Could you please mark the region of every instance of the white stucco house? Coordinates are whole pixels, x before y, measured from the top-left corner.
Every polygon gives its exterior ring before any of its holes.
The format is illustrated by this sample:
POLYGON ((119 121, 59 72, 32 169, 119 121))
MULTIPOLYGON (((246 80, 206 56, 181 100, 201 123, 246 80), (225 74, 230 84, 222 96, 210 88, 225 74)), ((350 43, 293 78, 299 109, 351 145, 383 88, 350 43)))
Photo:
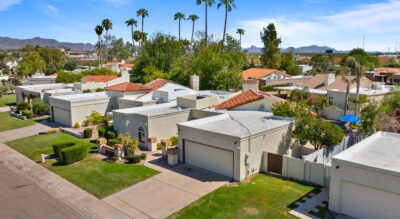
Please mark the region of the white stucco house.
POLYGON ((383 218, 400 218, 400 139, 400 135, 391 133, 378 132, 332 158, 332 164, 330 185, 329 206, 330 210, 356 218, 370 219, 383 218))
POLYGON ((44 84, 30 85, 16 86, 15 88, 16 98, 16 102, 18 103, 22 101, 26 101, 30 100, 34 98, 39 98, 47 102, 49 96, 69 95, 79 93, 72 87, 75 87, 71 84, 58 83, 54 84, 44 84))
POLYGON ((287 150, 288 146, 287 138, 289 138, 291 129, 293 122, 292 120, 275 117, 271 113, 256 111, 219 111, 221 114, 200 119, 178 123, 179 149, 179 158, 180 162, 185 163, 217 173, 231 178, 236 181, 240 181, 263 170, 263 152, 282 154, 287 150))
POLYGON ((41 72, 37 72, 30 77, 26 78, 27 82, 26 81, 26 85, 31 85, 48 84, 55 84, 57 76, 55 75, 51 75, 47 76, 43 73, 41 72))

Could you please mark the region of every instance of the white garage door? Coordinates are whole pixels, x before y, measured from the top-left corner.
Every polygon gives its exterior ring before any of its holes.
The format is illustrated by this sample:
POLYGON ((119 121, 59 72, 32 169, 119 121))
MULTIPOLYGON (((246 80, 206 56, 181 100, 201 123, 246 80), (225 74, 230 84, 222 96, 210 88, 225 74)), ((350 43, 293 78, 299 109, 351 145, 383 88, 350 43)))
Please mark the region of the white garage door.
POLYGON ((233 159, 233 152, 221 149, 214 147, 201 144, 185 140, 185 162, 191 165, 204 169, 226 176, 233 178, 233 170, 234 166, 233 159))
POLYGON ((67 126, 71 126, 70 112, 62 109, 53 107, 53 112, 52 110, 53 116, 53 120, 58 123, 67 126))
POLYGON ((345 181, 342 183, 341 192, 341 212, 347 215, 358 218, 363 218, 367 219, 372 218, 376 219, 381 218, 400 218, 400 196, 395 194, 369 187, 345 181))

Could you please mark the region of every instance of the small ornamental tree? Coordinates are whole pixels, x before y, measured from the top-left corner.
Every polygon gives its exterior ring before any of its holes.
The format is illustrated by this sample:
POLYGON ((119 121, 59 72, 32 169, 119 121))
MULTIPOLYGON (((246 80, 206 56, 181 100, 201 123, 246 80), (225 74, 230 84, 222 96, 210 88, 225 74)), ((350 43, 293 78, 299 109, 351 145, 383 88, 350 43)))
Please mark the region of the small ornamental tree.
POLYGON ((138 150, 139 142, 137 138, 132 138, 130 134, 128 133, 124 133, 126 134, 119 133, 117 139, 120 143, 121 144, 125 146, 126 150, 127 156, 130 156, 135 155, 136 150, 138 150))
POLYGON ((364 107, 361 111, 361 116, 360 116, 362 121, 361 126, 360 133, 365 136, 369 136, 376 132, 377 127, 378 109, 376 105, 372 103, 370 103, 364 107))
POLYGON ((96 111, 92 111, 92 113, 88 116, 86 116, 86 121, 84 122, 88 125, 96 126, 100 124, 104 124, 108 119, 109 118, 105 117, 98 112, 96 111))

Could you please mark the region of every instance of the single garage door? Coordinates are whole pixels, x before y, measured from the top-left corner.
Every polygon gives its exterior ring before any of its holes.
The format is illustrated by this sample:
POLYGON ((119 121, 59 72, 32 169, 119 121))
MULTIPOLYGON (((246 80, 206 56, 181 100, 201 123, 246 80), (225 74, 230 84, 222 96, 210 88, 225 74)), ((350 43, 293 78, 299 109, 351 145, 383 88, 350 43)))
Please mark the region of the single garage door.
POLYGON ((185 141, 184 147, 185 159, 185 163, 204 169, 232 178, 233 178, 234 163, 233 160, 233 152, 202 144, 186 140, 185 141))
POLYGON ((342 213, 353 217, 360 218, 370 219, 385 218, 400 218, 400 196, 393 193, 388 192, 370 187, 365 186, 346 181, 343 181, 341 189, 341 200, 340 204, 342 213))
POLYGON ((53 107, 52 110, 53 116, 53 120, 58 123, 67 126, 71 126, 71 118, 70 113, 69 111, 58 108, 53 107))

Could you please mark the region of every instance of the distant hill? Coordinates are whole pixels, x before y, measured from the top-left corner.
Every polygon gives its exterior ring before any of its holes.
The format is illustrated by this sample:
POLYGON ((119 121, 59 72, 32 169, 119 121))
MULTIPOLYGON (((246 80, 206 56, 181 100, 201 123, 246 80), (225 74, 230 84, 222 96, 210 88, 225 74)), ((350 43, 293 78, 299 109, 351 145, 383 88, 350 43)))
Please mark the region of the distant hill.
POLYGON ((0 50, 15 49, 20 49, 29 44, 31 45, 38 46, 47 47, 64 48, 68 48, 72 50, 87 51, 93 51, 95 48, 95 46, 89 43, 78 43, 60 42, 56 40, 52 39, 46 39, 38 37, 37 37, 30 39, 18 39, 6 37, 0 37, 0 50))
MULTIPOLYGON (((316 53, 325 53, 327 49, 328 50, 332 50, 334 54, 335 53, 344 53, 347 51, 340 51, 333 48, 327 46, 323 46, 311 45, 312 46, 307 46, 295 48, 296 47, 290 47, 285 49, 281 49, 283 53, 284 52, 288 52, 291 51, 295 53, 311 53, 309 54, 316 53)), ((251 53, 262 53, 262 48, 259 48, 255 46, 251 46, 250 48, 244 50, 248 50, 250 54, 251 53)))

